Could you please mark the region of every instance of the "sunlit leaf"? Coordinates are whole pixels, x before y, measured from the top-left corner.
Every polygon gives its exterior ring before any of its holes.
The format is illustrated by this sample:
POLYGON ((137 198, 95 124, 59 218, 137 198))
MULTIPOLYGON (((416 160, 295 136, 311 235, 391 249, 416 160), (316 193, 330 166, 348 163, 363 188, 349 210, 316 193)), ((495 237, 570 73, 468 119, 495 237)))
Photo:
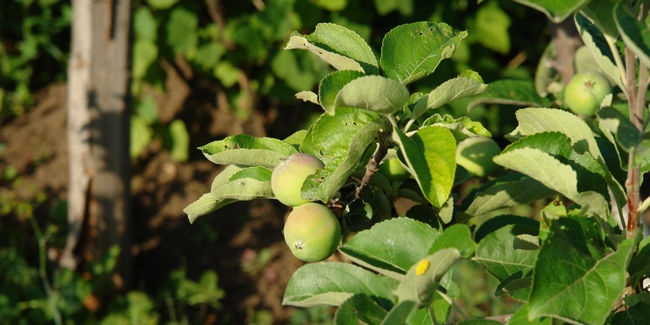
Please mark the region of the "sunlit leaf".
MULTIPOLYGON (((586 47, 589 49, 593 58, 603 72, 622 89, 625 89, 621 76, 622 70, 621 72, 615 62, 614 55, 605 37, 600 29, 596 28, 593 23, 588 20, 582 15, 578 14, 575 18, 576 26, 586 47)), ((594 2, 610 2, 608 1, 591 1, 594 2)))
POLYGON ((214 179, 209 193, 204 194, 197 200, 191 203, 182 210, 187 214, 191 224, 199 217, 207 214, 227 205, 237 201, 250 200, 258 198, 274 198, 270 183, 271 175, 271 170, 261 167, 255 167, 241 168, 231 164, 214 179))
POLYGON ((343 87, 353 80, 364 75, 362 72, 351 70, 339 70, 331 73, 321 80, 318 91, 318 95, 321 105, 326 112, 331 115, 334 115, 337 96, 343 87))
POLYGON ((282 304, 301 307, 306 307, 318 305, 328 305, 339 306, 355 294, 364 294, 381 304, 390 305, 392 301, 392 291, 397 285, 396 280, 381 276, 349 263, 331 262, 318 262, 304 265, 294 272, 285 290, 282 304))
POLYGON ((380 76, 374 75, 370 76, 365 76, 354 79, 342 88, 336 97, 335 103, 335 107, 349 107, 360 108, 383 114, 391 114, 396 112, 404 106, 409 98, 409 92, 407 88, 397 81, 380 76))
POLYGON ((292 145, 277 139, 264 137, 260 138, 242 134, 225 137, 224 139, 211 142, 199 148, 203 153, 207 159, 216 164, 220 164, 224 165, 233 164, 244 166, 263 166, 269 168, 273 168, 280 160, 298 152, 292 145))
POLYGON ((442 60, 451 57, 458 45, 467 35, 467 31, 456 32, 448 25, 444 23, 426 22, 417 22, 398 26, 386 34, 382 44, 380 65, 386 76, 399 81, 405 85, 433 73, 442 60))
POLYGON ((549 188, 558 192, 602 218, 607 219, 609 208, 607 199, 601 194, 596 192, 590 191, 578 192, 578 174, 571 166, 562 162, 555 157, 539 149, 525 148, 520 148, 509 151, 505 151, 493 158, 496 163, 502 166, 519 172, 535 179, 549 188))
POLYGON ((618 4, 614 11, 614 20, 623 40, 625 44, 639 59, 644 65, 646 69, 650 66, 650 28, 648 25, 647 21, 642 22, 635 19, 636 15, 628 10, 624 5, 618 4))
POLYGON ((429 249, 439 236, 439 232, 428 225, 409 218, 395 218, 376 224, 370 229, 359 232, 341 247, 341 251, 356 262, 367 267, 396 278, 400 278, 415 262, 429 254, 429 249))
POLYGON ((437 87, 418 101, 414 108, 412 119, 417 119, 429 110, 435 109, 456 99, 471 96, 477 95, 485 91, 487 87, 479 76, 472 77, 464 75, 446 81, 437 87))
POLYGON ((300 148, 302 152, 312 154, 324 163, 325 168, 318 171, 307 179, 303 185, 302 196, 310 200, 320 200, 326 203, 335 195, 355 170, 366 165, 375 147, 377 137, 380 132, 385 132, 391 128, 382 116, 370 111, 341 107, 337 111, 335 116, 324 114, 312 125, 305 136, 300 148))
POLYGON ((313 53, 338 70, 354 70, 371 74, 376 74, 378 70, 377 59, 369 46, 357 33, 342 26, 330 23, 321 23, 316 26, 315 31, 309 35, 292 35, 284 49, 304 49, 313 53))
POLYGON ((515 0, 515 1, 523 4, 540 11, 546 15, 550 19, 554 22, 558 23, 564 20, 580 7, 588 2, 588 0, 515 0))
POLYGON ((470 215, 475 216, 483 215, 498 209, 531 203, 531 202, 554 195, 556 192, 548 188, 538 181, 526 175, 507 175, 491 181, 487 183, 475 191, 469 198, 464 201, 467 206, 464 212, 470 215))
POLYGON ((449 196, 453 184, 456 167, 455 157, 456 145, 456 140, 450 131, 446 128, 439 126, 430 126, 421 128, 411 136, 407 136, 398 130, 395 130, 395 139, 400 146, 400 150, 426 198, 430 202, 436 207, 441 207, 446 201, 449 196))
POLYGON ((510 105, 522 107, 539 107, 548 106, 550 103, 548 99, 540 97, 537 92, 533 83, 521 80, 510 80, 504 79, 495 81, 489 84, 483 93, 474 100, 468 105, 468 109, 471 109, 476 106, 482 104, 495 104, 510 105))
POLYGON ((549 236, 543 243, 538 256, 533 277, 533 284, 529 304, 529 317, 532 319, 544 316, 549 316, 589 324, 603 324, 625 288, 625 270, 635 246, 634 239, 628 239, 622 242, 615 252, 604 246, 603 240, 598 235, 600 225, 588 219, 580 218, 561 218, 552 222, 549 236))

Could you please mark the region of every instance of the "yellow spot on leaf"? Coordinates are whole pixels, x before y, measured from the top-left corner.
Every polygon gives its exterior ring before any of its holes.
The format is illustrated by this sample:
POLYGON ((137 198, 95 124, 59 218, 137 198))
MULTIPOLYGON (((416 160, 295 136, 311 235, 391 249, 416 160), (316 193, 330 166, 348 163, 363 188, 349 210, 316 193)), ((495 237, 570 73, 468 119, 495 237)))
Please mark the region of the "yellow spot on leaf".
POLYGON ((430 264, 428 260, 424 259, 425 260, 421 260, 416 267, 416 275, 423 275, 428 269, 430 264))

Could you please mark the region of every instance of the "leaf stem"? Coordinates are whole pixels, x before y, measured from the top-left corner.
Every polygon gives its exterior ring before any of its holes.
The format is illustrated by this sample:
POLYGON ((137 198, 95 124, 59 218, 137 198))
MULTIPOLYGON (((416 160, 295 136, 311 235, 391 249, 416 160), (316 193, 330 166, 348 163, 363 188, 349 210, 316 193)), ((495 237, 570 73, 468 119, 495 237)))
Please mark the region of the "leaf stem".
POLYGON ((37 239, 39 257, 38 264, 38 275, 44 290, 47 297, 47 305, 54 319, 55 324, 59 325, 62 324, 62 320, 61 315, 56 305, 56 297, 47 276, 47 266, 46 247, 47 239, 41 230, 33 215, 28 218, 29 222, 37 239))

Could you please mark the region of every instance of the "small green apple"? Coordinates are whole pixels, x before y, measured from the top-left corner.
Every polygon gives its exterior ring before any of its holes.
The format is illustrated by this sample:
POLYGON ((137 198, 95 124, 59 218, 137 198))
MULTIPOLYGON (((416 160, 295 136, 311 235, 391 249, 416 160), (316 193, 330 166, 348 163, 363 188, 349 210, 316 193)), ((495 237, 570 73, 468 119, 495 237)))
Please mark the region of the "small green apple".
POLYGON ((488 175, 497 169, 497 165, 491 160, 495 155, 499 154, 501 150, 498 144, 493 139, 485 137, 470 137, 458 143, 456 154, 456 158, 457 164, 461 166, 471 173, 482 177, 488 175))
POLYGON ((313 156, 306 153, 299 153, 290 156, 279 163, 273 170, 271 180, 271 187, 275 197, 281 202, 288 206, 296 206, 309 202, 303 199, 301 193, 302 185, 308 176, 315 173, 318 169, 322 169, 324 166, 322 162, 313 156))
POLYGON ((379 167, 379 171, 386 176, 389 180, 394 181, 402 181, 408 179, 410 176, 409 172, 403 167, 398 158, 395 157, 381 163, 379 167))
POLYGON ((285 241, 294 256, 303 261, 308 262, 314 262, 321 261, 331 256, 338 246, 341 235, 341 231, 339 221, 330 209, 321 204, 311 202, 295 207, 289 214, 285 222, 283 233, 285 241))
POLYGON ((607 94, 611 93, 611 87, 608 81, 600 74, 596 72, 590 71, 576 74, 567 85, 564 92, 564 103, 573 113, 584 116, 590 116, 594 114, 607 94))

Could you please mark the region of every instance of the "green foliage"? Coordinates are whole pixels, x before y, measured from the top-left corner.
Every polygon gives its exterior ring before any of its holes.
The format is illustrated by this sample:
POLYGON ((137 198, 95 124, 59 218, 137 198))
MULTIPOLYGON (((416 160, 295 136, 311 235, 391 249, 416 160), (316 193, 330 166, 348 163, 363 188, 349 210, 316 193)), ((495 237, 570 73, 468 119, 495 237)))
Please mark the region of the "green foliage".
MULTIPOLYGON (((311 125, 284 140, 254 139, 250 143, 274 141, 317 157, 326 167, 307 179, 301 190, 303 198, 328 204, 342 219, 344 234, 339 250, 350 262, 325 261, 303 265, 291 276, 282 304, 303 307, 325 305, 336 306, 335 323, 363 322, 371 324, 416 323, 499 323, 451 312, 461 294, 462 281, 451 275, 464 263, 472 261, 497 280, 495 294, 516 300, 510 324, 563 322, 593 324, 640 319, 647 305, 646 292, 638 284, 648 278, 646 241, 639 242, 638 220, 627 220, 622 207, 628 203, 642 211, 646 206, 632 200, 639 187, 621 179, 618 168, 628 162, 628 176, 645 169, 647 159, 636 156, 647 148, 645 130, 616 108, 627 103, 615 95, 604 101, 596 116, 581 117, 553 106, 563 106, 559 92, 547 92, 548 71, 537 69, 545 76, 537 80, 505 78, 487 83, 475 71, 467 70, 422 88, 473 36, 441 22, 424 21, 399 25, 385 32, 377 57, 364 39, 344 25, 320 24, 311 35, 292 34, 285 49, 304 49, 337 70, 322 78, 317 93, 302 89, 296 97, 321 106, 324 111, 311 125), (444 114, 455 105, 485 109, 486 104, 516 106, 516 128, 504 136, 511 143, 503 148, 491 148, 489 161, 473 161, 489 172, 470 174, 456 164, 467 165, 467 161, 458 162, 458 143, 492 136, 487 127, 463 114, 444 114), (383 159, 399 159, 411 177, 392 181, 375 171, 383 159), (413 203, 404 213, 390 205, 402 198, 413 203), (478 184, 469 194, 462 189, 471 179, 478 184), (629 313, 616 311, 623 304, 629 313)), ((646 70, 647 51, 642 36, 646 28, 630 16, 626 5, 585 6, 584 1, 520 1, 545 13, 552 21, 560 21, 573 14, 595 65, 608 73, 617 84, 638 78, 633 70, 625 70, 620 59, 623 54, 646 70), (599 42, 613 42, 612 32, 633 52, 624 54, 616 46, 601 47, 599 42), (599 19, 605 11, 619 18, 614 29, 599 19)), ((478 35, 492 35, 498 39, 494 50, 508 52, 509 45, 504 32, 510 21, 493 2, 481 8, 475 22, 478 35), (486 32, 485 20, 498 21, 493 29, 486 32)), ((274 168, 261 162, 258 156, 237 155, 238 162, 215 161, 231 168, 274 168)), ((241 199, 236 193, 208 202, 203 198, 221 192, 218 185, 196 202, 216 205, 241 199)), ((640 88, 630 87, 617 91, 646 93, 647 71, 639 71, 640 88)), ((205 213, 194 202, 185 209, 192 221, 205 213)), ((268 146, 266 156, 289 154, 268 146)), ((237 153, 240 148, 219 147, 223 152, 237 153)), ((269 180, 259 179, 263 182, 250 188, 250 195, 269 180)), ((647 112, 641 112, 642 126, 647 124, 647 112)), ((215 179, 233 179, 228 173, 215 179)), ((635 107, 646 108, 646 99, 635 107)), ((587 67, 583 53, 579 63, 587 67)), ((383 8, 404 8, 385 4, 383 8)))
MULTIPOLYGON (((156 298, 144 292, 135 290, 113 300, 103 311, 103 316, 96 313, 98 306, 97 297, 110 283, 110 274, 119 253, 117 249, 112 249, 110 254, 103 259, 89 264, 83 274, 67 269, 54 271, 50 269, 50 263, 42 259, 36 268, 28 263, 17 248, 10 247, 0 249, 0 313, 3 323, 56 324, 67 323, 102 324, 158 324, 163 314, 173 309, 171 322, 194 318, 194 308, 222 309, 219 301, 225 294, 219 287, 216 274, 211 271, 204 272, 198 281, 187 278, 182 270, 175 271, 156 298)), ((37 235, 50 237, 54 233, 42 233, 38 230, 37 235)), ((44 243, 47 238, 37 236, 38 240, 44 243)), ((47 249, 41 245, 40 250, 47 249)))
POLYGON ((33 104, 33 96, 32 91, 46 86, 50 82, 63 80, 69 49, 68 38, 71 19, 71 6, 69 2, 63 2, 43 0, 21 0, 4 2, 0 15, 0 32, 1 36, 0 41, 0 119, 21 114, 33 104))

